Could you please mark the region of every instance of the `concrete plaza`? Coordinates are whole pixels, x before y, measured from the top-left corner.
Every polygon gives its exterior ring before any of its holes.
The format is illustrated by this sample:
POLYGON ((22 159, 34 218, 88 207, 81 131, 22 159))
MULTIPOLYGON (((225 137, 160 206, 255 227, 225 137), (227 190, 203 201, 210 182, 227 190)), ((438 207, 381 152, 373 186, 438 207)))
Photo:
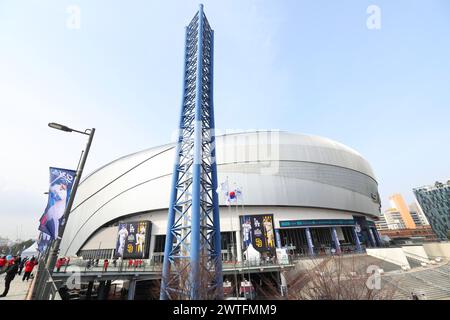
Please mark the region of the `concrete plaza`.
MULTIPOLYGON (((7 296, 5 297, 0 297, 0 301, 3 300, 25 300, 27 294, 30 286, 31 286, 32 281, 31 277, 28 282, 26 281, 22 281, 23 272, 22 275, 17 275, 11 283, 10 285, 10 289, 7 296)), ((3 291, 5 287, 5 274, 0 275, 0 294, 4 292, 3 291)))

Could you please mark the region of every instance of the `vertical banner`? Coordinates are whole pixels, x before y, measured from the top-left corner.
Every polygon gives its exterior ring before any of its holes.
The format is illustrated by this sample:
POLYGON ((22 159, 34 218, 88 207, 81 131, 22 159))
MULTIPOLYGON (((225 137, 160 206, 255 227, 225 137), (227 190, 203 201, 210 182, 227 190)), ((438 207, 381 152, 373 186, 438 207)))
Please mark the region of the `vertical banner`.
POLYGON ((50 236, 51 239, 57 239, 60 225, 65 222, 62 220, 67 204, 69 200, 74 180, 75 180, 76 171, 72 170, 56 168, 50 167, 50 185, 48 195, 48 202, 44 213, 40 219, 40 225, 38 229, 42 232, 50 236))
POLYGON ((275 250, 275 233, 273 219, 273 214, 269 214, 265 215, 252 215, 240 216, 243 244, 243 250, 246 250, 250 244, 258 251, 262 253, 265 252, 269 252, 273 254, 275 250))
POLYGON ((139 222, 119 223, 118 231, 118 237, 116 245, 115 257, 120 257, 124 259, 147 259, 149 256, 149 249, 151 229, 151 223, 148 221, 137 221, 139 222))
POLYGON ((38 246, 37 251, 44 254, 51 241, 51 239, 49 235, 45 233, 41 232, 38 240, 37 243, 38 246))
POLYGON ((367 244, 368 240, 368 226, 366 218, 361 216, 353 216, 353 218, 355 222, 355 229, 358 236, 361 244, 367 244))

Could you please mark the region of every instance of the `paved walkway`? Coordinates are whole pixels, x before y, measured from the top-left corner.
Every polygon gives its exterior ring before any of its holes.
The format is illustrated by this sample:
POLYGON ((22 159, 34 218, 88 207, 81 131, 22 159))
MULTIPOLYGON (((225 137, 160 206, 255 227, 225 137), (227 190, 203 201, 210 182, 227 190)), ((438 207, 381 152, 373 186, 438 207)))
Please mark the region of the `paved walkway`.
MULTIPOLYGON (((11 283, 10 285, 10 289, 7 296, 5 297, 0 297, 0 301, 3 300, 25 300, 29 287, 30 286, 32 282, 31 277, 28 282, 26 281, 22 281, 23 272, 22 275, 17 275, 11 283)), ((5 286, 5 274, 0 275, 0 294, 2 294, 4 290, 5 286)))

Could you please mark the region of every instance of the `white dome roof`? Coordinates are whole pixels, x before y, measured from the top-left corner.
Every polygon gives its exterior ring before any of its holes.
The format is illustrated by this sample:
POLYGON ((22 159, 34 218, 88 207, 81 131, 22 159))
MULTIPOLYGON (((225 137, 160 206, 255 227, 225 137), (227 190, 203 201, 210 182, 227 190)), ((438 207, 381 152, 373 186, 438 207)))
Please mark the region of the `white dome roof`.
MULTIPOLYGON (((377 183, 370 165, 359 153, 344 145, 323 137, 275 131, 256 131, 216 136, 216 151, 219 183, 228 177, 231 183, 236 182, 242 188, 246 206, 282 206, 327 208, 375 216, 379 214, 379 203, 373 198, 377 196, 377 183)), ((174 144, 166 144, 122 157, 98 169, 84 179, 80 184, 61 247, 75 253, 97 229, 109 222, 130 214, 166 209, 169 203, 170 187, 174 158, 174 144)))

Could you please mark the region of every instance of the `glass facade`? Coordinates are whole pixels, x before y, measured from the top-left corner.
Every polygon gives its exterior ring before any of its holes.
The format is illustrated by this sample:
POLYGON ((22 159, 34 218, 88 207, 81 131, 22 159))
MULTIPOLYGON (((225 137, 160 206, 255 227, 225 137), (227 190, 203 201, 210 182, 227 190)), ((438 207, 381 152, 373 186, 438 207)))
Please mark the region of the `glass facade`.
POLYGON ((82 250, 79 252, 79 256, 86 260, 87 259, 111 259, 114 257, 114 253, 115 249, 101 249, 95 250, 90 249, 92 250, 82 250))
POLYGON ((434 186, 428 186, 412 189, 419 203, 433 230, 440 240, 448 240, 448 232, 450 229, 450 180, 445 184, 436 182, 434 186))

